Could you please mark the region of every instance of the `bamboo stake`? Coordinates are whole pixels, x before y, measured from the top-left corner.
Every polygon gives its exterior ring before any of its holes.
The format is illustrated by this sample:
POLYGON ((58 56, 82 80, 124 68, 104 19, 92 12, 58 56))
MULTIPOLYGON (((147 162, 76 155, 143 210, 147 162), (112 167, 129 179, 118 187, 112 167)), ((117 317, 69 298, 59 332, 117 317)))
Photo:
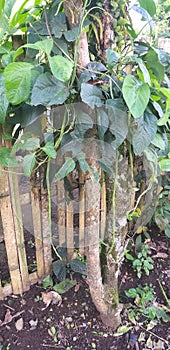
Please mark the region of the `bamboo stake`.
POLYGON ((84 234, 85 236, 85 195, 84 180, 84 176, 80 168, 79 170, 79 251, 82 256, 84 255, 85 238, 84 234))
POLYGON ((59 247, 65 246, 66 244, 66 222, 65 203, 65 198, 64 181, 62 180, 58 181, 57 182, 57 228, 59 244, 59 247))
POLYGON ((49 225, 48 210, 48 194, 46 189, 45 188, 44 190, 42 178, 41 181, 41 213, 42 233, 43 240, 44 256, 44 269, 45 275, 49 275, 51 271, 52 258, 51 245, 50 229, 49 225))
POLYGON ((71 200, 70 202, 66 204, 66 238, 67 254, 67 258, 68 262, 72 258, 74 250, 74 238, 73 221, 73 203, 71 200))
POLYGON ((34 234, 35 240, 36 254, 37 270, 38 278, 43 278, 44 274, 45 276, 44 265, 43 245, 42 229, 41 224, 41 215, 40 206, 39 189, 31 184, 31 200, 32 214, 33 220, 34 234))
POLYGON ((18 180, 18 176, 15 174, 9 173, 9 181, 11 196, 11 200, 13 212, 13 216, 15 228, 16 241, 17 245, 18 253, 19 264, 21 276, 23 287, 23 291, 25 291, 29 290, 29 285, 30 287, 29 281, 28 270, 26 254, 25 248, 24 233, 23 228, 22 215, 20 201, 19 189, 18 180))
MULTIPOLYGON (((9 186, 7 173, 4 173, 0 180, 0 210, 2 222, 4 237, 5 244, 8 262, 9 271, 11 279, 11 282, 13 293, 20 294, 21 294, 23 290, 22 283, 19 266, 17 245, 15 233, 15 227, 13 217, 13 215, 9 193, 9 186)), ((2 146, 2 138, 0 134, 0 149, 2 146)), ((3 170, 1 166, 0 170, 3 170)))

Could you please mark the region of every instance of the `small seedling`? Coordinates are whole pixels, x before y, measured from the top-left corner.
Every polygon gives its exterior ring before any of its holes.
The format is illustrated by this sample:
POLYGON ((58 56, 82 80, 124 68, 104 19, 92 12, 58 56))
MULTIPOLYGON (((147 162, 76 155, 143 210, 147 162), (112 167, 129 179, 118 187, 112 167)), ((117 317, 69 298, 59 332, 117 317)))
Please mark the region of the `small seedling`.
POLYGON ((150 250, 150 246, 142 243, 138 246, 139 250, 134 256, 127 251, 125 254, 125 256, 127 259, 132 261, 132 265, 135 272, 136 271, 138 279, 139 278, 141 278, 142 274, 142 272, 146 272, 145 273, 148 277, 150 272, 154 267, 154 262, 152 258, 148 255, 148 251, 150 250))
POLYGON ((155 302, 155 298, 154 291, 151 285, 145 284, 147 285, 143 286, 140 285, 136 288, 132 288, 126 291, 125 292, 126 296, 130 298, 134 299, 135 309, 136 310, 133 309, 129 310, 131 319, 132 317, 138 321, 141 316, 145 316, 147 320, 157 320, 157 321, 161 320, 165 321, 169 320, 169 317, 166 312, 163 306, 155 302))

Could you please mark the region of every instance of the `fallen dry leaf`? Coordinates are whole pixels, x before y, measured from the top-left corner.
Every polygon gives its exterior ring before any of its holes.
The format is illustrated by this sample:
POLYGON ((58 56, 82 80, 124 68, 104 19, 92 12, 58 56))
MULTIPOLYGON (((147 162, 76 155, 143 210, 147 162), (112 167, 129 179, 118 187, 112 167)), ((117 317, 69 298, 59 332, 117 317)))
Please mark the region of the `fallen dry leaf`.
POLYGON ((23 329, 24 325, 24 323, 23 318, 18 319, 15 323, 15 326, 18 331, 21 331, 23 329))
POLYGON ((46 304, 46 307, 41 310, 45 310, 50 304, 50 303, 54 304, 58 304, 58 306, 60 306, 62 302, 62 298, 60 294, 59 294, 55 291, 51 291, 46 293, 45 292, 41 292, 43 302, 46 304))
POLYGON ((12 314, 11 316, 11 312, 8 308, 7 310, 4 318, 4 320, 0 325, 1 326, 5 325, 11 322, 13 318, 12 314))
POLYGON ((74 291, 77 292, 78 292, 80 288, 80 284, 77 283, 74 288, 74 291))
POLYGON ((158 254, 152 256, 153 260, 155 258, 160 258, 164 259, 168 258, 168 254, 160 252, 156 253, 158 254))

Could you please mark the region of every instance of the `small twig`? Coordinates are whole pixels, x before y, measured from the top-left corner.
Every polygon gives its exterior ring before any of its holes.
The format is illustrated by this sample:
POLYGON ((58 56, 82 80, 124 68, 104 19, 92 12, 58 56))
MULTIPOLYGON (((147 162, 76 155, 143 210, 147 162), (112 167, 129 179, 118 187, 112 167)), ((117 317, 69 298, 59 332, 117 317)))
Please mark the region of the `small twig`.
POLYGON ((159 336, 155 333, 151 332, 153 331, 148 330, 144 327, 138 323, 138 326, 145 331, 152 335, 160 340, 162 340, 165 344, 169 345, 169 342, 165 339, 159 336))
POLYGON ((20 311, 22 312, 18 312, 12 316, 12 319, 17 317, 21 315, 21 314, 25 312, 25 310, 20 311))
POLYGON ((16 310, 8 305, 4 304, 2 305, 9 309, 13 311, 14 311, 16 310))
POLYGON ((162 293, 169 307, 170 307, 170 301, 167 296, 165 291, 159 279, 158 278, 158 283, 162 293))

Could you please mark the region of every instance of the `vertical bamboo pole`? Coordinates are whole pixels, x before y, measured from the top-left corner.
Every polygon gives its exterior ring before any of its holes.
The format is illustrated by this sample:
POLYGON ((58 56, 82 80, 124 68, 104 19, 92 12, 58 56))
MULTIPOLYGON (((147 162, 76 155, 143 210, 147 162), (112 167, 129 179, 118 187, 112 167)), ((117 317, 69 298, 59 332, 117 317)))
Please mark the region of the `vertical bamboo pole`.
POLYGON ((20 201, 18 178, 17 174, 9 173, 9 181, 11 196, 11 201, 12 205, 14 222, 15 228, 16 241, 17 245, 18 253, 19 264, 21 276, 23 287, 23 291, 24 291, 28 290, 30 286, 29 281, 28 270, 26 254, 25 248, 24 233, 23 228, 22 215, 20 201))
POLYGON ((67 253, 67 257, 68 261, 72 258, 74 250, 74 238, 73 221, 73 202, 71 201, 68 203, 66 203, 66 239, 67 253))
POLYGON ((12 287, 14 295, 15 294, 20 294, 23 292, 21 275, 20 274, 19 262, 18 257, 18 250, 16 238, 15 233, 15 228, 12 211, 11 202, 8 191, 9 190, 8 186, 7 177, 5 174, 0 182, 0 192, 1 196, 0 201, 1 215, 3 227, 4 234, 4 238, 6 249, 9 269, 11 280, 12 287), (4 198, 2 197, 4 194, 4 198))
POLYGON ((84 176, 80 168, 79 170, 79 251, 82 256, 84 255, 85 237, 85 195, 84 180, 84 176))
POLYGON ((45 274, 44 268, 44 264, 43 245, 43 239, 42 235, 41 218, 40 203, 39 192, 39 188, 37 187, 31 182, 31 203, 33 222, 34 232, 35 244, 36 250, 36 254, 37 270, 38 278, 42 279, 45 274))
POLYGON ((64 181, 62 180, 58 181, 57 182, 57 228, 59 244, 59 247, 65 246, 66 244, 66 222, 65 203, 65 198, 64 181))
POLYGON ((51 271, 52 258, 51 245, 51 235, 49 223, 48 210, 48 196, 47 189, 44 189, 43 184, 43 180, 41 177, 41 213, 42 233, 43 240, 44 258, 44 269, 45 275, 49 275, 51 271))
MULTIPOLYGON (((23 290, 18 258, 18 252, 16 239, 15 232, 15 228, 13 215, 10 196, 9 191, 9 186, 7 173, 4 172, 0 179, 0 209, 3 229, 5 245, 6 249, 9 270, 11 279, 11 283, 13 291, 13 293, 18 294, 22 293, 23 290)), ((3 145, 2 144, 2 138, 0 134, 0 149, 3 145)), ((1 166, 0 170, 3 170, 1 166)))

